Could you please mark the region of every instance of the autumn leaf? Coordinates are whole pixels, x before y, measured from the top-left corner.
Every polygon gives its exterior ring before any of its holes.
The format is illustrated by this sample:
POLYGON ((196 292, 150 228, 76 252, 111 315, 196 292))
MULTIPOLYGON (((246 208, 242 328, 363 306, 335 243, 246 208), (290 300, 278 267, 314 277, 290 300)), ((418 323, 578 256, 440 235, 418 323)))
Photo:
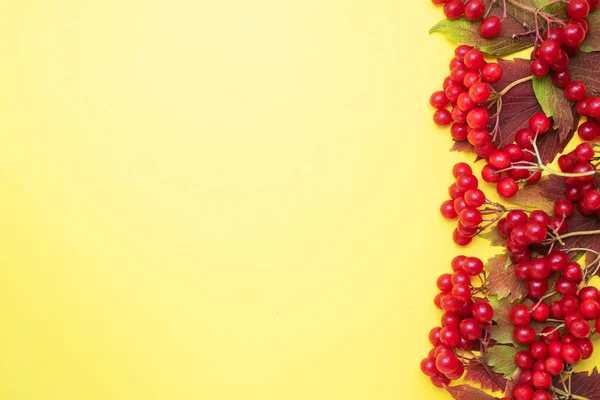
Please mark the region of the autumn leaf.
POLYGON ((495 246, 504 246, 504 245, 506 241, 506 237, 502 236, 495 225, 488 230, 480 234, 477 236, 486 240, 490 241, 490 245, 495 246))
POLYGON ((507 379, 511 379, 515 372, 517 371, 517 367, 515 363, 515 354, 522 349, 511 346, 502 346, 498 345, 490 348, 488 350, 486 359, 489 366, 491 366, 494 371, 503 375, 507 379))
POLYGON ((526 285, 525 281, 521 281, 515 276, 513 267, 509 264, 507 268, 506 266, 509 255, 503 254, 497 255, 487 261, 486 265, 489 271, 488 282, 488 294, 495 295, 500 299, 510 297, 513 302, 527 295, 526 285))
POLYGON ((556 3, 551 0, 533 0, 533 5, 537 8, 546 13, 548 13, 555 14, 560 13, 565 10, 567 4, 563 3, 556 3), (548 5, 549 6, 544 7, 547 3, 552 3, 548 5))
MULTIPOLYGON (((600 230, 600 219, 594 214, 589 216, 582 214, 576 206, 573 215, 567 219, 568 227, 568 233, 600 230)), ((600 234, 595 234, 591 235, 579 235, 563 239, 564 245, 563 247, 568 249, 573 248, 582 248, 594 250, 600 252, 600 234)))
MULTIPOLYGON (((529 126, 529 118, 534 114, 543 112, 533 89, 533 84, 530 79, 515 86, 502 96, 502 104, 499 123, 499 132, 493 143, 500 148, 514 142, 515 136, 518 131, 529 126)), ((560 135, 558 130, 553 128, 544 134, 539 136, 537 143, 542 163, 547 164, 553 161, 557 154, 562 152, 575 131, 576 125, 574 120, 569 131, 562 131, 560 135)), ((530 60, 521 59, 517 58, 513 60, 497 60, 504 71, 501 80, 492 86, 496 92, 500 92, 516 81, 530 76, 530 60)), ((488 127, 492 132, 496 122, 495 118, 492 118, 488 127)), ((492 115, 497 111, 494 106, 491 111, 492 115)), ((567 129, 564 123, 562 129, 567 129)))
MULTIPOLYGON (((470 21, 463 18, 454 20, 444 19, 431 28, 429 32, 440 32, 447 38, 459 44, 467 44, 475 47, 485 53, 490 55, 501 56, 514 53, 532 46, 534 37, 534 34, 528 34, 529 30, 526 26, 533 27, 535 24, 534 14, 530 12, 517 7, 511 4, 507 4, 507 19, 503 18, 503 10, 502 5, 490 0, 484 0, 487 9, 491 5, 490 16, 496 16, 503 19, 502 27, 498 36, 492 39, 483 38, 480 33, 480 21, 470 21)), ((531 6, 533 2, 524 0, 519 1, 531 6)))
POLYGON ((541 195, 550 200, 553 201, 560 198, 564 198, 566 188, 566 184, 564 178, 556 175, 550 175, 542 178, 537 184, 541 190, 541 195))
POLYGON ((559 139, 557 143, 563 143, 576 128, 575 123, 576 115, 575 106, 565 98, 563 89, 556 87, 548 74, 545 77, 533 77, 533 87, 536 97, 544 112, 549 117, 553 117, 553 128, 558 131, 559 139))
POLYGON ((581 51, 587 53, 596 51, 600 51, 600 9, 596 9, 589 13, 588 17, 586 18, 589 24, 589 31, 586 37, 580 48, 581 51))
POLYGON ((543 210, 549 213, 553 210, 554 200, 557 198, 552 199, 543 195, 544 187, 540 182, 537 183, 524 185, 517 193, 517 194, 510 199, 511 203, 524 207, 543 210))
POLYGON ((600 374, 595 366, 589 376, 586 372, 579 372, 571 374, 571 394, 576 395, 589 400, 600 400, 600 374))
POLYGON ((465 366, 466 372, 464 379, 477 383, 481 386, 482 389, 487 389, 493 391, 504 391, 506 387, 507 381, 504 376, 495 372, 478 360, 472 360, 465 366))
POLYGON ((469 385, 459 385, 455 386, 446 386, 445 388, 452 397, 456 400, 498 400, 498 398, 494 397, 479 389, 469 385))
POLYGON ((513 305, 508 298, 499 299, 497 296, 492 295, 488 297, 494 311, 493 321, 497 323, 491 327, 491 338, 502 344, 516 344, 513 335, 514 326, 509 319, 509 314, 513 305))
POLYGON ((598 74, 598 67, 600 64, 600 53, 595 52, 593 53, 581 53, 571 58, 569 65, 569 71, 571 72, 572 80, 576 80, 584 82, 587 88, 587 92, 589 96, 600 96, 600 74, 598 74))
POLYGON ((455 141, 454 140, 453 145, 450 149, 450 151, 467 152, 473 152, 474 148, 469 142, 465 140, 466 141, 455 141))

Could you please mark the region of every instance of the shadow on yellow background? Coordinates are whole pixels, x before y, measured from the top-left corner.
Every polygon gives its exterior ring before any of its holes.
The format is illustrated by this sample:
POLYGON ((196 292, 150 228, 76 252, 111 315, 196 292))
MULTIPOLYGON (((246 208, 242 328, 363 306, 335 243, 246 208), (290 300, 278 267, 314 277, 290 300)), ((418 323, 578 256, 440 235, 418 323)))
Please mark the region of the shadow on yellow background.
MULTIPOLYGON (((35 0, 4 2, 0 16, 1 79, 0 154, 2 220, 0 262, 0 398, 10 400, 363 399, 440 399, 448 397, 419 374, 418 363, 428 350, 427 333, 440 317, 432 304, 436 278, 459 251, 450 241, 452 226, 442 221, 437 211, 450 183, 450 167, 462 156, 448 153, 449 133, 434 128, 427 99, 446 74, 452 48, 441 36, 428 36, 427 31, 443 14, 427 1, 279 1, 35 0)), ((493 254, 481 244, 468 249, 469 254, 493 254)))

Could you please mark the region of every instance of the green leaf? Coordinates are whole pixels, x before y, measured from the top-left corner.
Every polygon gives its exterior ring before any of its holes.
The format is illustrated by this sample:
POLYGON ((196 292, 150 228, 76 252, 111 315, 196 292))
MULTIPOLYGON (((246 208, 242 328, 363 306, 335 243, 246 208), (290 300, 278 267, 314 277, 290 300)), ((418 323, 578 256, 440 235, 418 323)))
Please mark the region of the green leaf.
POLYGON ((495 372, 502 374, 507 379, 512 379, 513 375, 517 371, 517 367, 515 363, 515 354, 522 349, 511 346, 495 346, 488 349, 487 356, 487 362, 495 372))
POLYGON ((549 75, 542 77, 534 77, 533 82, 533 88, 537 99, 546 115, 553 118, 554 124, 553 128, 557 130, 560 141, 564 141, 575 128, 575 113, 574 106, 565 98, 563 90, 555 86, 552 82, 551 77, 549 75))
POLYGON ((555 14, 559 13, 565 10, 566 8, 566 4, 564 3, 554 3, 548 6, 545 7, 543 6, 551 2, 553 0, 533 0, 533 4, 536 8, 540 8, 540 11, 542 11, 546 13, 555 14))
POLYGON ((600 51, 600 7, 590 12, 587 18, 589 25, 589 32, 581 46, 580 49, 583 52, 591 52, 600 51))
POLYGON ((492 392, 497 391, 505 391, 507 383, 507 380, 502 375, 495 372, 485 365, 478 359, 473 359, 465 365, 466 373, 464 377, 465 380, 479 384, 482 389, 492 390, 492 392))
POLYGON ((504 245, 506 241, 506 237, 502 236, 495 225, 488 230, 484 232, 479 234, 478 237, 490 241, 490 245, 493 246, 504 246, 504 245))
POLYGON ((431 28, 429 33, 440 32, 447 38, 459 44, 468 44, 473 46, 485 53, 495 56, 502 56, 514 53, 532 46, 531 41, 527 41, 519 38, 513 38, 512 35, 503 37, 502 33, 494 39, 486 39, 481 36, 479 29, 480 22, 469 21, 464 19, 460 19, 454 20, 444 19, 431 28))
POLYGON ((491 338, 502 344, 517 344, 513 336, 514 327, 509 318, 510 311, 513 305, 508 298, 499 299, 497 296, 492 295, 488 298, 494 310, 494 314, 493 321, 497 323, 491 327, 491 338))
MULTIPOLYGON (((463 18, 454 20, 444 19, 430 29, 430 33, 439 32, 443 34, 449 39, 460 44, 467 44, 475 47, 487 54, 498 56, 507 55, 531 47, 533 43, 534 36, 530 31, 535 25, 535 18, 534 13, 506 2, 506 15, 504 15, 503 2, 484 0, 486 8, 490 7, 489 15, 498 17, 502 19, 502 28, 499 35, 492 39, 485 39, 480 34, 480 21, 469 21, 463 18)), ((511 0, 515 2, 520 3, 530 9, 534 7, 531 0, 511 0)))

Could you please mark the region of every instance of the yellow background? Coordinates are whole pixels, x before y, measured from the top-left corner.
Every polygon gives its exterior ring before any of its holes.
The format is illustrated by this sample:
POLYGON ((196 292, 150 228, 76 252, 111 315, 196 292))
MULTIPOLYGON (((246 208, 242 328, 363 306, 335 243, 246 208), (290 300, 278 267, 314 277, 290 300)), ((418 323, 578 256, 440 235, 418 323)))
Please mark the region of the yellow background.
MULTIPOLYGON (((440 36, 428 36, 427 29, 442 17, 442 11, 426 1, 149 0, 4 0, 0 9, 0 205, 0 398, 10 400, 386 399, 440 399, 448 397, 419 374, 418 363, 428 350, 427 333, 440 317, 432 304, 436 276, 448 269, 450 258, 462 252, 451 244, 452 223, 443 222, 437 211, 451 181, 450 168, 462 155, 448 153, 449 133, 433 126, 427 100, 446 74, 453 47, 440 36)), ((467 249, 468 254, 493 254, 482 245, 467 249)))

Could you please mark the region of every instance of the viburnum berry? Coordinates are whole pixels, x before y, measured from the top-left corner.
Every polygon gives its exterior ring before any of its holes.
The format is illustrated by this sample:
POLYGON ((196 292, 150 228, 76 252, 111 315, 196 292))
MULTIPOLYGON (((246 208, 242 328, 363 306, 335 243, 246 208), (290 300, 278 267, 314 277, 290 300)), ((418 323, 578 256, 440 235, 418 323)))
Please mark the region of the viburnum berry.
POLYGON ((465 18, 471 21, 475 21, 481 19, 484 15, 486 9, 485 4, 482 0, 468 0, 465 5, 464 14, 465 18))
POLYGON ((482 104, 488 100, 490 96, 491 92, 490 87, 488 83, 480 82, 482 83, 477 83, 471 86, 468 93, 469 96, 472 101, 477 104, 482 104))
POLYGON ((532 400, 533 395, 534 391, 531 386, 521 384, 514 387, 512 395, 513 396, 513 400, 532 400))
POLYGON ((592 286, 586 286, 581 289, 579 293, 579 297, 582 301, 587 300, 592 300, 596 301, 600 303, 600 293, 597 288, 596 288, 592 286))
POLYGON ((527 325, 529 322, 531 317, 529 308, 527 306, 520 304, 513 306, 509 313, 509 318, 512 324, 518 326, 527 325))
POLYGON ((477 189, 478 183, 478 179, 472 174, 461 174, 456 180, 456 185, 459 190, 463 191, 463 193, 469 190, 473 189, 477 189))
POLYGON ((440 354, 436 358, 436 367, 440 372, 444 374, 448 374, 454 372, 458 367, 459 362, 455 355, 452 353, 445 352, 440 354))
POLYGON ((468 71, 465 75, 463 81, 463 85, 466 89, 470 89, 474 84, 482 82, 482 77, 478 71, 468 71))
POLYGON ((538 133, 545 133, 550 129, 551 123, 550 119, 543 113, 538 113, 529 118, 529 127, 533 132, 538 133))
POLYGON ((462 0, 450 0, 445 3, 443 8, 445 16, 449 19, 457 19, 461 17, 464 13, 465 7, 462 0))
POLYGON ((478 258, 474 257, 468 257, 463 261, 462 268, 468 275, 473 276, 479 275, 483 270, 484 266, 483 262, 478 258))
MULTIPOLYGON (((467 124, 472 128, 477 129, 481 129, 486 128, 489 121, 489 113, 487 108, 483 108, 479 107, 480 108, 475 108, 469 111, 466 118, 467 124)), ((437 110, 440 111, 442 110, 437 110)))
POLYGON ((600 97, 591 97, 586 99, 586 115, 595 118, 600 118, 600 97))
POLYGON ((555 86, 562 88, 566 87, 570 82, 571 80, 571 74, 567 71, 564 71, 560 72, 553 72, 552 75, 552 82, 553 82, 555 86))
POLYGON ((561 357, 563 361, 569 364, 574 364, 578 362, 581 358, 581 352, 575 344, 571 343, 563 344, 561 352, 561 357))
POLYGON ((497 83, 501 79, 503 75, 503 71, 500 65, 494 62, 489 63, 485 64, 481 71, 481 75, 484 81, 490 83, 497 83))
POLYGON ((585 38, 586 33, 583 27, 577 23, 569 22, 564 28, 563 34, 564 42, 566 45, 575 47, 581 44, 585 38))
POLYGON ((546 40, 539 45, 537 55, 541 61, 547 64, 551 64, 555 63, 558 59, 560 55, 561 48, 560 43, 554 40, 546 40))
POLYGON ((591 141, 596 140, 600 135, 600 125, 596 122, 592 120, 587 120, 589 121, 584 122, 579 126, 577 131, 579 136, 582 140, 591 141))
POLYGON ((477 104, 472 99, 469 94, 470 93, 464 92, 459 95, 457 99, 457 107, 462 111, 467 112, 473 109, 477 104))
POLYGON ((475 302, 472 307, 472 314, 474 319, 479 322, 482 323, 488 322, 492 320, 494 313, 492 306, 488 303, 480 300, 475 302))
POLYGON ((446 126, 452 123, 452 117, 449 111, 445 109, 440 109, 436 110, 433 116, 434 123, 440 126, 446 126))
POLYGON ((545 321, 549 318, 551 311, 550 312, 550 307, 546 304, 542 302, 538 303, 532 307, 531 316, 535 321, 541 322, 545 321))
POLYGON ((484 38, 491 39, 496 37, 500 34, 502 27, 502 23, 500 19, 496 16, 489 16, 482 21, 480 25, 480 33, 484 38))
POLYGON ((531 74, 537 77, 543 77, 547 75, 550 71, 550 66, 546 63, 539 59, 535 59, 537 60, 533 60, 530 64, 530 70, 531 74))
POLYGON ((499 170, 498 169, 489 164, 488 164, 483 167, 481 174, 484 181, 490 183, 495 183, 499 181, 501 177, 501 174, 497 172, 499 170))
POLYGON ((475 71, 482 69, 486 63, 483 53, 476 49, 471 49, 465 54, 464 59, 464 63, 466 67, 470 70, 475 71))
POLYGON ((586 86, 583 82, 579 81, 572 81, 565 87, 564 92, 565 96, 568 100, 576 102, 585 99, 587 94, 587 90, 586 86))
POLYGON ((521 326, 516 326, 513 331, 513 336, 516 342, 523 345, 528 345, 534 342, 536 337, 535 330, 531 326, 527 325, 521 326))
POLYGON ((514 196, 518 191, 518 185, 514 179, 509 177, 501 178, 497 183, 496 189, 499 195, 503 198, 510 198, 514 196))
POLYGON ((484 204, 486 200, 485 194, 481 190, 477 189, 471 189, 465 192, 464 197, 465 201, 468 206, 476 209, 484 204))

